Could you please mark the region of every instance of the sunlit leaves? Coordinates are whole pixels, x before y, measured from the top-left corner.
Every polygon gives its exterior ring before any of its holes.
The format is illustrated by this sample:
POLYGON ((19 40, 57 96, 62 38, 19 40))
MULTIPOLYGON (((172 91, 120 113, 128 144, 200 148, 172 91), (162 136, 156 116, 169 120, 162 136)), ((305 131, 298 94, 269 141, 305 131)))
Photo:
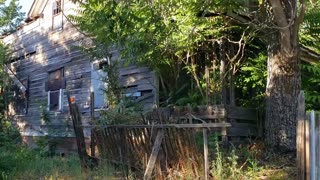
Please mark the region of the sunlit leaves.
POLYGON ((21 6, 19 6, 18 1, 19 0, 11 0, 8 4, 0 3, 0 33, 2 34, 6 32, 14 31, 17 26, 20 25, 23 19, 23 17, 24 13, 20 12, 21 6))

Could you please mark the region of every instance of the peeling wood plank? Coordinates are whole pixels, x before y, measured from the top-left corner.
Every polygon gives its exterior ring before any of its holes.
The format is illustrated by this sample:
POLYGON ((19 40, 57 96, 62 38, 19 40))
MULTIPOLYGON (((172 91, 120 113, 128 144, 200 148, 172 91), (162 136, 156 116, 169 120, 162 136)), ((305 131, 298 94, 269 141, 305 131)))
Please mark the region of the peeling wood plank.
POLYGON ((25 93, 27 89, 26 88, 19 80, 15 75, 7 66, 8 65, 4 65, 5 72, 6 72, 9 76, 15 83, 23 93, 25 93))

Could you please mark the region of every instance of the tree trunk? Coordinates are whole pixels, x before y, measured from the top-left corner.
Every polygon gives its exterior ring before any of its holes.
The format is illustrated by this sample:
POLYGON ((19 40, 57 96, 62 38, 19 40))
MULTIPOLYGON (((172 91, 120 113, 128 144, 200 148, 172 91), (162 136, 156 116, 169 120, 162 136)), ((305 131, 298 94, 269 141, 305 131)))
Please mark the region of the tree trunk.
POLYGON ((296 49, 293 53, 291 58, 281 53, 281 50, 276 50, 275 52, 269 53, 268 62, 268 77, 266 93, 267 97, 266 120, 265 128, 266 136, 266 143, 272 147, 279 147, 285 150, 294 150, 295 148, 296 131, 297 117, 297 98, 300 91, 300 76, 299 61, 296 49))
POLYGON ((300 90, 301 79, 300 78, 300 70, 299 66, 300 62, 299 57, 298 34, 299 26, 302 20, 304 13, 304 5, 300 10, 299 17, 295 8, 298 3, 294 0, 269 0, 272 9, 274 24, 278 25, 275 28, 269 43, 268 54, 268 75, 266 92, 267 100, 265 128, 266 142, 270 147, 277 147, 282 150, 289 151, 295 150, 296 144, 296 135, 297 113, 298 97, 300 90))

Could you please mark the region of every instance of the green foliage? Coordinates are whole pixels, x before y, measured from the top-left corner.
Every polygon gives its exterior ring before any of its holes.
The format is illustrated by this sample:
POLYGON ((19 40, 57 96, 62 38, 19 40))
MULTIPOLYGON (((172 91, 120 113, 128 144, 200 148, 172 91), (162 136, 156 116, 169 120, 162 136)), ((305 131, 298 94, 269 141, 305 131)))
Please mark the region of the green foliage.
POLYGON ((141 105, 136 103, 128 97, 123 97, 118 104, 114 106, 109 108, 108 111, 106 111, 102 112, 102 116, 99 120, 98 123, 102 125, 109 124, 134 124, 141 123, 143 122, 142 115, 142 109, 141 105))
POLYGON ((103 67, 103 70, 108 73, 107 74, 105 77, 102 77, 104 82, 108 85, 108 88, 105 89, 105 93, 106 93, 108 99, 108 103, 109 107, 113 108, 118 104, 119 104, 121 100, 122 88, 120 87, 119 80, 119 66, 118 61, 115 61, 103 67))
POLYGON ((302 81, 302 89, 303 89, 305 93, 306 109, 309 110, 320 110, 320 94, 319 90, 320 86, 320 65, 318 64, 314 64, 304 63, 301 65, 302 69, 302 77, 301 75, 302 81))
POLYGON ((106 162, 102 161, 99 167, 96 171, 89 172, 85 174, 81 172, 79 158, 74 155, 70 155, 66 157, 47 157, 39 156, 38 152, 33 150, 28 149, 24 147, 19 146, 15 150, 7 151, 0 151, 0 178, 3 179, 68 179, 114 179, 113 174, 115 170, 106 162))
POLYGON ((218 141, 217 136, 215 136, 214 141, 214 161, 212 161, 212 166, 211 173, 214 179, 251 179, 258 179, 261 173, 264 169, 259 163, 257 155, 260 153, 259 150, 253 149, 248 149, 247 147, 243 147, 239 146, 239 148, 234 147, 229 151, 221 148, 218 141))
POLYGON ((320 13, 320 1, 315 1, 312 3, 308 2, 308 7, 305 16, 304 21, 301 27, 300 34, 300 40, 303 45, 318 53, 320 53, 320 19, 319 21, 320 13))
POLYGON ((41 104, 39 111, 40 109, 40 113, 41 121, 45 124, 51 123, 50 122, 50 116, 46 106, 42 105, 41 104))
POLYGON ((0 148, 3 147, 7 148, 12 147, 14 147, 17 143, 21 141, 20 135, 18 130, 12 126, 11 122, 7 120, 0 114, 0 148))
POLYGON ((23 20, 24 13, 20 12, 21 8, 21 6, 19 6, 19 0, 12 0, 8 3, 6 4, 4 0, 2 0, 0 3, 0 34, 3 34, 7 32, 11 32, 15 30, 15 28, 19 26, 23 20))
POLYGON ((198 102, 203 102, 205 98, 204 91, 205 87, 202 78, 204 75, 204 67, 210 64, 212 59, 206 58, 204 54, 215 54, 215 46, 226 39, 233 40, 238 40, 242 30, 248 28, 248 26, 243 27, 236 25, 232 25, 223 15, 225 12, 242 10, 242 1, 222 1, 218 0, 212 1, 160 0, 150 1, 140 1, 136 0, 130 1, 97 0, 79 1, 78 2, 80 9, 77 16, 69 16, 79 27, 84 33, 93 39, 93 44, 86 49, 93 52, 98 56, 106 57, 107 52, 116 48, 120 49, 121 59, 126 61, 126 64, 142 64, 149 67, 155 71, 160 79, 161 100, 164 105, 179 104, 185 104, 186 98, 192 93, 198 93, 202 99, 198 102), (181 91, 181 87, 187 87, 181 91), (179 98, 184 98, 178 102, 179 98))
POLYGON ((262 108, 265 96, 266 81, 267 75, 267 60, 266 54, 261 53, 256 55, 256 57, 252 58, 250 58, 241 65, 239 74, 237 74, 236 81, 236 88, 242 93, 239 96, 238 103, 246 107, 255 107, 262 108))
MULTIPOLYGON (((320 1, 316 1, 308 2, 308 6, 304 20, 304 21, 301 27, 300 34, 300 38, 301 44, 315 52, 320 54, 320 22, 319 18, 320 14, 320 1)), ((302 82, 302 89, 304 90, 305 94, 306 105, 306 109, 310 110, 312 109, 316 110, 320 110, 320 96, 319 92, 320 84, 319 77, 320 79, 320 68, 319 64, 302 63, 301 67, 302 75, 301 74, 302 82)))

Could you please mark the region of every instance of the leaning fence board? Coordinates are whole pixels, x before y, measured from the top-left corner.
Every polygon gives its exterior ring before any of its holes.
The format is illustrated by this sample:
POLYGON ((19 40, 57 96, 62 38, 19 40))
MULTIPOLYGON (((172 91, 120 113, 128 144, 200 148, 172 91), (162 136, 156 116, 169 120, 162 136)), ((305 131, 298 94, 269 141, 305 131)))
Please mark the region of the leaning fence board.
POLYGON ((152 152, 149 159, 146 170, 144 176, 144 180, 148 180, 151 179, 152 172, 154 168, 155 163, 160 149, 162 141, 164 135, 164 131, 161 129, 160 128, 157 134, 155 142, 153 147, 152 152))

